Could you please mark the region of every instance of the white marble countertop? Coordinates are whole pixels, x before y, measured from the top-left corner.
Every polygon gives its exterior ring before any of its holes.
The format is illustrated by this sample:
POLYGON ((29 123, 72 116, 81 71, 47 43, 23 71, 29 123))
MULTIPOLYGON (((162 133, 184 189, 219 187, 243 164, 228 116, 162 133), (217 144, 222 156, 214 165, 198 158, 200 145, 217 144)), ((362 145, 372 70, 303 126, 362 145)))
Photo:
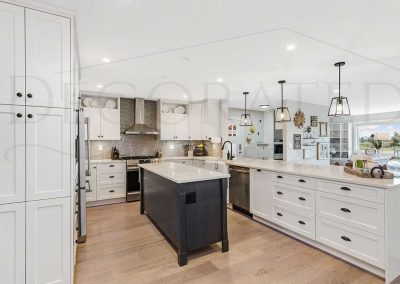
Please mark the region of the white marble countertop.
POLYGON ((90 162, 94 164, 105 163, 126 163, 126 161, 124 160, 120 160, 104 159, 100 159, 96 160, 90 160, 90 162))
POLYGON ((139 168, 140 167, 172 181, 176 183, 184 183, 209 180, 227 178, 231 177, 229 174, 208 170, 187 165, 173 162, 164 161, 160 163, 148 164, 139 164, 139 168))
POLYGON ((185 156, 174 156, 172 157, 162 157, 161 160, 163 161, 180 160, 195 160, 212 161, 224 161, 227 159, 219 158, 221 157, 207 156, 191 156, 193 157, 185 156))
POLYGON ((390 179, 361 178, 344 172, 343 167, 338 166, 309 164, 301 161, 289 163, 283 161, 273 160, 269 160, 249 159, 245 158, 231 161, 226 160, 226 164, 231 165, 260 169, 296 175, 305 176, 335 181, 352 183, 361 185, 370 186, 381 188, 400 188, 400 178, 390 179))

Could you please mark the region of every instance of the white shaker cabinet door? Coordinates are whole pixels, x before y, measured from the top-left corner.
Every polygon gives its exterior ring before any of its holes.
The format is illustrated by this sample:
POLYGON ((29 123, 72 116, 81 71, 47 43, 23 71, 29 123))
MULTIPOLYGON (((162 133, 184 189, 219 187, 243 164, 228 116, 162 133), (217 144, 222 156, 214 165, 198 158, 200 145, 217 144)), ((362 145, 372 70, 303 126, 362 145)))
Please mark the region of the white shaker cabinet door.
POLYGON ((175 139, 180 140, 187 140, 189 136, 188 127, 188 115, 186 114, 175 114, 175 139))
POLYGON ((17 104, 21 105, 25 104, 25 60, 24 27, 24 8, 22 7, 0 2, 0 60, 1 64, 0 71, 0 104, 17 104))
POLYGON ((202 140, 202 105, 199 103, 195 104, 189 104, 188 106, 189 126, 189 139, 192 140, 202 140))
POLYGON ((26 207, 26 284, 35 283, 62 283, 69 284, 71 280, 70 278, 72 242, 71 237, 72 231, 70 203, 70 197, 63 198, 27 202, 26 207))
POLYGON ((34 10, 26 9, 26 94, 27 92, 26 104, 33 106, 64 107, 70 107, 70 81, 71 71, 70 28, 70 19, 63 17, 34 10))
POLYGON ((85 139, 91 138, 89 140, 101 140, 101 127, 100 129, 101 121, 101 117, 100 108, 84 108, 84 116, 89 119, 89 124, 88 122, 89 128, 89 137, 87 137, 87 130, 85 133, 85 139))
POLYGON ((100 126, 101 130, 101 136, 102 140, 120 140, 120 110, 118 109, 101 109, 101 118, 100 122, 101 122, 100 126))
POLYGON ((0 191, 0 204, 16 202, 20 202, 25 200, 25 106, 0 105, 0 153, 1 157, 0 162, 0 178, 1 182, 0 191))
POLYGON ((1 205, 0 206, 0 274, 1 278, 0 283, 21 284, 25 283, 25 202, 11 204, 1 205))
POLYGON ((171 113, 162 113, 161 116, 161 140, 174 140, 176 136, 175 133, 175 114, 171 113))
POLYGON ((270 176, 267 171, 260 170, 256 169, 251 169, 250 178, 250 194, 251 198, 250 203, 250 209, 251 213, 255 215, 264 219, 269 220, 271 216, 272 199, 271 186, 270 176))
POLYGON ((70 175, 71 148, 70 141, 70 114, 68 109, 45 108, 35 107, 26 107, 26 194, 27 200, 35 200, 71 196, 70 175))

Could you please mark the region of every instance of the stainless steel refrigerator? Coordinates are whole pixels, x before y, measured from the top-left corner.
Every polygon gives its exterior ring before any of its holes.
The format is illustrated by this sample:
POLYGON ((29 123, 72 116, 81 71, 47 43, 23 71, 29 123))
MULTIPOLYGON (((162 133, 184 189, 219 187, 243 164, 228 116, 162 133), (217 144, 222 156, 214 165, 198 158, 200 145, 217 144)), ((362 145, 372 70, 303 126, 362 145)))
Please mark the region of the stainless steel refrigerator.
POLYGON ((90 119, 84 115, 84 111, 81 107, 77 112, 77 119, 78 125, 77 129, 76 150, 77 175, 76 184, 76 189, 77 195, 76 199, 77 205, 77 225, 77 242, 81 243, 86 241, 87 232, 86 211, 86 194, 89 189, 90 191, 90 178, 91 174, 90 155, 90 119))

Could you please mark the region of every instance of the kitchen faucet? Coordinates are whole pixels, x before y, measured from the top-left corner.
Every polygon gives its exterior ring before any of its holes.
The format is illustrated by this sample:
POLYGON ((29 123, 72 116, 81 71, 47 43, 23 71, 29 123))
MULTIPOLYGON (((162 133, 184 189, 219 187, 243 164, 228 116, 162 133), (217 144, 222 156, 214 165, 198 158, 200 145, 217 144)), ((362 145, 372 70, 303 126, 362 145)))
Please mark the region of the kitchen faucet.
POLYGON ((228 140, 224 142, 222 146, 221 150, 225 150, 224 149, 226 143, 230 143, 230 153, 228 149, 227 159, 229 160, 233 160, 234 156, 233 155, 233 151, 232 142, 228 140))

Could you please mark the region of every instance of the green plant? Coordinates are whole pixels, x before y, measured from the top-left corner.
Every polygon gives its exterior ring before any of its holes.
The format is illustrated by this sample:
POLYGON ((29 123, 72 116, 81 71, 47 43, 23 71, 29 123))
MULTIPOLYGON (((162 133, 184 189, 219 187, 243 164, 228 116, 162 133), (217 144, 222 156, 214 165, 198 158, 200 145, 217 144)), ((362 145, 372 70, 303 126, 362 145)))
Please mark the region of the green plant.
POLYGON ((374 148, 378 150, 382 148, 383 144, 382 140, 376 140, 374 139, 374 135, 373 133, 370 137, 368 142, 371 143, 374 148))
POLYGON ((392 147, 396 147, 400 146, 400 133, 394 132, 392 138, 391 136, 391 141, 390 146, 392 147))

